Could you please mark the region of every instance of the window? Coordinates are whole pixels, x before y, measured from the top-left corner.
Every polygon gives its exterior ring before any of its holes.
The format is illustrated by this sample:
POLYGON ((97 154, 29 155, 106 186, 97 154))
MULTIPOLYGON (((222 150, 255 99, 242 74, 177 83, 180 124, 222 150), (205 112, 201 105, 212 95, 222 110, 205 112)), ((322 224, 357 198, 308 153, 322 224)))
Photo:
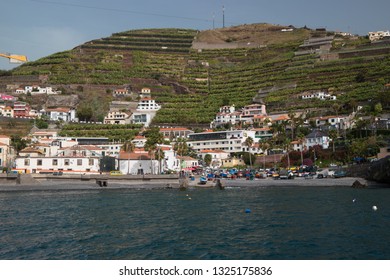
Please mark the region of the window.
POLYGON ((77 159, 77 165, 80 166, 82 165, 82 159, 77 159))
POLYGON ((67 166, 68 166, 70 162, 69 163, 69 159, 65 159, 64 161, 64 165, 67 166))
POLYGON ((94 159, 89 159, 89 165, 94 165, 94 159))
POLYGON ((27 166, 31 165, 30 164, 30 159, 25 159, 24 161, 24 165, 27 166))
POLYGON ((58 164, 58 160, 57 159, 53 159, 52 162, 52 163, 53 166, 57 166, 58 164))
POLYGON ((38 159, 37 161, 37 165, 40 166, 42 166, 42 159, 38 159))

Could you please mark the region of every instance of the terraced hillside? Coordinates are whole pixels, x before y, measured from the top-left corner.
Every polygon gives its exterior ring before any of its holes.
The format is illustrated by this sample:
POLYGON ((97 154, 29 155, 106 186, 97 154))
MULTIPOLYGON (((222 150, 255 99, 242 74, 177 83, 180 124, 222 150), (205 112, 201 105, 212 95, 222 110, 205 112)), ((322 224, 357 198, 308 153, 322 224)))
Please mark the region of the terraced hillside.
MULTIPOLYGON (((128 84, 136 78, 157 80, 152 89, 152 96, 164 107, 156 114, 155 123, 188 125, 210 123, 221 105, 234 104, 238 107, 251 103, 259 92, 267 92, 259 98, 267 103, 268 111, 299 109, 307 109, 316 112, 319 107, 329 111, 335 102, 343 110, 353 103, 364 103, 381 101, 385 110, 389 106, 388 99, 383 100, 383 85, 390 83, 390 46, 386 44, 371 44, 366 38, 353 36, 344 37, 333 33, 303 28, 284 31, 287 27, 264 24, 255 24, 214 30, 202 31, 183 29, 155 29, 137 30, 115 33, 111 37, 90 41, 69 51, 58 53, 36 61, 27 63, 13 71, 13 75, 48 74, 50 85, 74 84, 120 86, 128 84), (298 96, 305 91, 327 91, 337 96, 337 101, 303 100, 298 96), (316 41, 329 40, 329 49, 325 50, 316 46, 316 41), (315 41, 311 50, 309 38, 315 41), (273 87, 271 91, 263 90, 273 87)), ((149 86, 142 83, 136 86, 149 86)))

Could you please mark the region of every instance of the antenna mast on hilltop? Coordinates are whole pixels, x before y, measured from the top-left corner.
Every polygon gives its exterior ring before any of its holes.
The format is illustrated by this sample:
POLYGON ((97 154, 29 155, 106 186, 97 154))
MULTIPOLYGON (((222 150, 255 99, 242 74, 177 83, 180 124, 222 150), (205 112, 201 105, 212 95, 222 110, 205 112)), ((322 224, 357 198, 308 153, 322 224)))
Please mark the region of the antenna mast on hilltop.
POLYGON ((223 29, 225 26, 225 9, 223 4, 222 8, 223 20, 223 29))

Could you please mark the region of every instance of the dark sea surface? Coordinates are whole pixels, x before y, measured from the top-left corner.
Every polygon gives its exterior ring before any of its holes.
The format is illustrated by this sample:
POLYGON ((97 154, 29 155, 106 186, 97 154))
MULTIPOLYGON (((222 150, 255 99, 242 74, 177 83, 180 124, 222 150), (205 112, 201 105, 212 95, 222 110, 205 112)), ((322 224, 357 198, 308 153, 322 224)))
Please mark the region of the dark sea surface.
POLYGON ((0 259, 59 259, 66 260, 103 259, 136 259, 140 260, 163 259, 171 260, 248 259, 292 260, 390 259, 390 188, 355 189, 348 187, 279 187, 252 187, 228 188, 224 190, 210 189, 191 189, 184 191, 169 189, 111 190, 107 189, 91 190, 0 192, 0 259), (377 211, 371 209, 375 204, 377 211))

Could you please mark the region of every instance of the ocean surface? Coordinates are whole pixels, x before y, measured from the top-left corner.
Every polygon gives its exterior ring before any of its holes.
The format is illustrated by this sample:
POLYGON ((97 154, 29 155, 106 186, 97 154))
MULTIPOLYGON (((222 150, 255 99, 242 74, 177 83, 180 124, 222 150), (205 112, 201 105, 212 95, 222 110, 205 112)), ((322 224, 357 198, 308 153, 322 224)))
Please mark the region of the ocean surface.
POLYGON ((348 187, 286 187, 252 187, 228 188, 224 190, 210 189, 190 189, 186 191, 167 189, 110 190, 106 189, 92 190, 0 192, 0 260, 28 259, 47 260, 55 259, 90 260, 127 259, 147 260, 164 259, 193 260, 226 259, 249 260, 263 259, 276 260, 320 260, 360 259, 365 260, 390 259, 390 188, 355 189, 348 187))

